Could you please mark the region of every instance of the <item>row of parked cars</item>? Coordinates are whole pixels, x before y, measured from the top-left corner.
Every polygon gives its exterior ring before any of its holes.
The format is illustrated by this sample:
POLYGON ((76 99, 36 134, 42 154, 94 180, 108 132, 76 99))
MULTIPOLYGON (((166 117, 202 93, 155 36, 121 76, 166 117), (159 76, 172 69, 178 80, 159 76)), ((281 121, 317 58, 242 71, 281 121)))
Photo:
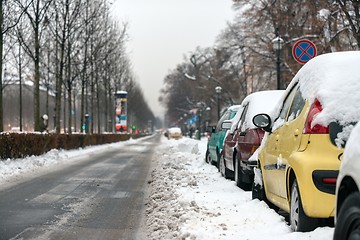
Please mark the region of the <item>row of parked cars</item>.
POLYGON ((314 58, 302 67, 289 84, 286 90, 264 91, 253 93, 246 97, 240 105, 232 106, 223 114, 216 127, 212 128, 205 160, 217 166, 224 177, 234 179, 237 185, 245 190, 252 190, 253 199, 257 198, 266 202, 272 207, 289 213, 289 221, 292 231, 310 231, 321 225, 331 225, 336 220, 334 239, 360 239, 360 159, 360 126, 354 127, 360 118, 360 68, 357 66, 360 60, 360 51, 323 54, 314 58))

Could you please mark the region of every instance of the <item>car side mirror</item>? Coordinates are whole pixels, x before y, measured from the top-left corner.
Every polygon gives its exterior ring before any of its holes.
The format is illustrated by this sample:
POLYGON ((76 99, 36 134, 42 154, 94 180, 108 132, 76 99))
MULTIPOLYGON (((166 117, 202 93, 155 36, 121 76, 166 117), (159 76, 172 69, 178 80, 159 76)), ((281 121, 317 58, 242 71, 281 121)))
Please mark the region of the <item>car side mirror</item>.
POLYGON ((226 120, 222 123, 221 128, 224 130, 229 130, 230 129, 232 125, 232 121, 230 120, 226 120))
POLYGON ((261 128, 265 131, 267 132, 271 132, 272 128, 271 127, 271 119, 269 115, 267 114, 258 114, 253 117, 253 122, 255 126, 261 128))

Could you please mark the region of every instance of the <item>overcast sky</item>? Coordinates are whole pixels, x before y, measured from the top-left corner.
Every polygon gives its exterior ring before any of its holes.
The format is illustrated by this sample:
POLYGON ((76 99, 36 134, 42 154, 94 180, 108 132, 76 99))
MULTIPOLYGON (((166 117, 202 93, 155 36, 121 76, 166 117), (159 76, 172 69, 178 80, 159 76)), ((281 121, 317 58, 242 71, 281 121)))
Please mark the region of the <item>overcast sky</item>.
POLYGON ((129 32, 130 40, 127 46, 128 51, 133 64, 133 69, 136 75, 137 81, 140 85, 146 99, 155 115, 162 117, 164 110, 159 104, 158 99, 163 84, 163 80, 170 70, 175 69, 176 65, 182 62, 184 55, 195 50, 197 46, 204 47, 208 47, 213 46, 216 37, 226 26, 226 22, 232 20, 234 16, 234 12, 231 8, 232 4, 232 0, 115 0, 113 7, 113 13, 120 22, 125 21, 129 23, 129 32))

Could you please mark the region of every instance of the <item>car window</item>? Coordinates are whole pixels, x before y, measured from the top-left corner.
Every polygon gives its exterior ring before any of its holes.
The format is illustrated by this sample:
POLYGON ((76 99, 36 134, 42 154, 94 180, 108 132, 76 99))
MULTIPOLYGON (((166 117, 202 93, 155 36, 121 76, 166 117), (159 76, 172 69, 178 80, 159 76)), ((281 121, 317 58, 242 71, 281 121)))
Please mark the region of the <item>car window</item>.
POLYGON ((302 96, 302 95, 298 86, 294 88, 294 97, 288 114, 287 121, 291 121, 298 117, 298 116, 301 112, 305 104, 305 100, 302 96))
POLYGON ((243 111, 238 125, 238 129, 241 129, 241 125, 244 123, 246 115, 249 105, 249 104, 248 102, 245 106, 243 111))
POLYGON ((296 92, 296 90, 297 86, 295 86, 288 95, 285 100, 279 116, 280 119, 286 119, 287 114, 290 107, 290 105, 294 96, 294 95, 296 92))
POLYGON ((230 115, 230 112, 228 111, 225 113, 224 113, 218 122, 216 129, 217 133, 219 131, 221 131, 221 126, 223 121, 228 119, 230 115))

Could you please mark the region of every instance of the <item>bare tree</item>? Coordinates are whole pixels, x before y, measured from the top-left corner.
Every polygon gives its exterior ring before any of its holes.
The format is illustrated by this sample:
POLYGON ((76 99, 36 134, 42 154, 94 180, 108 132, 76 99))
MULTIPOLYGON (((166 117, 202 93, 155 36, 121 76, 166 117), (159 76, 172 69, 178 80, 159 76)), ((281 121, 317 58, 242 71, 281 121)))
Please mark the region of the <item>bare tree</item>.
POLYGON ((20 38, 25 51, 30 57, 33 61, 34 65, 34 127, 35 131, 40 131, 40 83, 41 75, 40 77, 41 48, 42 44, 41 39, 43 27, 47 23, 46 14, 52 0, 33 0, 29 3, 26 1, 16 0, 21 8, 25 13, 29 21, 31 28, 32 32, 30 36, 34 37, 32 42, 22 34, 20 34, 20 38))
POLYGON ((358 49, 360 48, 360 4, 359 0, 338 0, 335 2, 337 2, 341 10, 344 14, 346 19, 346 26, 348 27, 352 34, 356 42, 358 49))

